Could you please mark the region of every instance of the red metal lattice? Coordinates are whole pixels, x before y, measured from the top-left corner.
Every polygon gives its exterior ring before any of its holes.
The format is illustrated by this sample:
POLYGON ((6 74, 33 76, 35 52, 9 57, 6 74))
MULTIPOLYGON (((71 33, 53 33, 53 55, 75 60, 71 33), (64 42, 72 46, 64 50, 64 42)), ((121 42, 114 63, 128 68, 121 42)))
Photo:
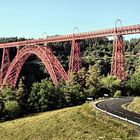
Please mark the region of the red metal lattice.
POLYGON ((69 74, 72 72, 76 73, 80 70, 81 66, 81 62, 80 49, 80 45, 78 41, 77 43, 74 39, 72 42, 71 51, 70 57, 69 68, 69 74))
POLYGON ((7 85, 6 84, 11 86, 15 86, 16 82, 17 82, 18 76, 20 72, 23 65, 28 57, 33 54, 37 55, 41 60, 45 66, 49 73, 52 80, 55 85, 58 85, 58 81, 57 77, 59 76, 60 77, 64 80, 66 81, 68 78, 68 77, 65 71, 57 59, 52 53, 50 50, 43 46, 35 45, 28 45, 19 50, 13 61, 11 63, 10 67, 9 67, 5 77, 4 77, 3 81, 3 85, 7 85))
POLYGON ((112 75, 116 76, 122 80, 124 80, 125 76, 124 60, 124 54, 123 41, 123 37, 121 35, 117 36, 119 35, 115 36, 113 46, 112 62, 111 67, 111 75, 112 75))
POLYGON ((0 83, 1 85, 5 76, 9 66, 10 66, 9 52, 9 48, 4 48, 3 51, 2 60, 0 74, 0 83))
POLYGON ((135 34, 140 33, 140 24, 136 25, 135 25, 120 27, 113 28, 101 30, 90 32, 81 33, 65 35, 61 36, 49 37, 45 39, 28 40, 24 41, 0 44, 0 48, 4 48, 3 53, 2 64, 0 72, 0 84, 6 84, 10 85, 15 86, 17 79, 22 67, 26 60, 31 54, 35 54, 41 59, 48 71, 54 84, 57 85, 58 83, 58 76, 66 81, 68 77, 65 71, 58 60, 56 58, 49 49, 48 49, 43 46, 40 45, 43 44, 47 44, 53 42, 57 42, 72 41, 72 45, 71 52, 69 67, 69 73, 72 72, 76 72, 80 69, 81 65, 80 54, 80 47, 78 41, 79 40, 91 38, 105 37, 110 36, 115 36, 113 48, 113 52, 111 70, 111 75, 115 75, 121 79, 125 79, 124 66, 124 60, 123 43, 122 36, 120 35, 135 34), (21 49, 18 52, 14 59, 10 65, 8 48, 13 47, 19 47, 22 46, 26 46, 21 49))
POLYGON ((125 26, 114 28, 105 29, 96 31, 88 32, 79 33, 75 33, 73 37, 73 34, 59 36, 49 37, 45 39, 42 39, 30 40, 17 42, 7 43, 0 44, 0 48, 4 48, 13 47, 18 46, 16 47, 23 46, 31 44, 42 44, 54 42, 59 42, 72 41, 73 39, 75 40, 79 40, 91 38, 105 37, 112 36, 116 35, 116 29, 117 31, 117 35, 121 35, 134 34, 140 33, 140 24, 137 25, 125 26))

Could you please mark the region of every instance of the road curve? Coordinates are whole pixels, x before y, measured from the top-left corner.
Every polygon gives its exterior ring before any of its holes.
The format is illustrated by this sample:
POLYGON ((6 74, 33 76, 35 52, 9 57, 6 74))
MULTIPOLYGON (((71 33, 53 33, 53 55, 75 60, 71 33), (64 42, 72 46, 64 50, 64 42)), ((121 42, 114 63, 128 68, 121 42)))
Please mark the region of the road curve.
POLYGON ((100 102, 96 104, 96 107, 101 109, 102 110, 106 111, 113 114, 123 118, 127 118, 129 120, 137 123, 140 124, 140 114, 139 114, 132 112, 129 111, 122 108, 121 106, 126 103, 132 102, 133 100, 132 96, 131 98, 127 98, 111 99, 103 101, 100 102))

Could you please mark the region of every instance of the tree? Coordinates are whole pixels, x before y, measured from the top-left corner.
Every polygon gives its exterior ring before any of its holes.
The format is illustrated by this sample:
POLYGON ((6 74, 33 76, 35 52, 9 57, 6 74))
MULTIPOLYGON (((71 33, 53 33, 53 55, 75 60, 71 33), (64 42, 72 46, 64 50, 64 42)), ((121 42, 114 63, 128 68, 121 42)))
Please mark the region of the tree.
POLYGON ((84 67, 80 69, 76 75, 77 80, 76 78, 77 83, 79 83, 83 89, 84 87, 85 89, 86 81, 86 69, 84 67))
POLYGON ((71 73, 70 76, 70 77, 66 85, 65 87, 64 85, 63 92, 65 94, 65 98, 66 100, 67 106, 71 106, 80 104, 84 102, 86 97, 85 93, 84 93, 80 84, 80 83, 77 82, 76 79, 77 81, 77 76, 75 74, 71 73))
POLYGON ((88 70, 86 74, 86 88, 87 86, 86 93, 89 95, 87 96, 92 96, 96 94, 97 90, 98 90, 99 82, 98 75, 99 77, 98 69, 94 66, 92 66, 90 65, 88 70))
POLYGON ((21 78, 18 85, 18 89, 16 91, 16 99, 21 109, 21 114, 27 114, 28 112, 28 103, 27 101, 28 99, 27 100, 28 96, 27 94, 28 94, 26 90, 25 89, 24 83, 23 82, 23 78, 21 78))
POLYGON ((18 86, 18 88, 16 92, 16 99, 21 103, 23 101, 24 93, 25 95, 24 86, 22 79, 20 79, 18 86))
POLYGON ((119 90, 121 85, 121 80, 114 76, 110 75, 106 76, 108 77, 103 77, 101 80, 101 82, 102 86, 108 89, 109 90, 110 90, 111 95, 115 95, 113 94, 117 91, 115 90, 119 90))
POLYGON ((0 97, 0 118, 3 117, 4 109, 4 102, 2 97, 0 97))
POLYGON ((14 100, 15 98, 15 91, 10 88, 10 87, 6 85, 6 87, 5 85, 1 92, 2 93, 2 97, 4 101, 9 100, 14 100))
POLYGON ((0 101, 1 105, 1 109, 3 109, 2 114, 4 114, 0 117, 3 117, 5 119, 9 119, 14 118, 18 116, 19 116, 20 112, 20 107, 16 99, 16 92, 15 90, 10 88, 11 87, 5 86, 2 90, 1 103, 0 101))
POLYGON ((17 101, 11 100, 7 100, 6 102, 5 100, 4 107, 4 114, 6 119, 9 118, 13 118, 18 116, 20 112, 20 107, 17 101))
POLYGON ((86 75, 86 86, 88 87, 92 86, 96 86, 98 82, 98 77, 97 79, 98 75, 98 71, 96 67, 94 66, 92 66, 90 65, 86 75))
POLYGON ((33 84, 30 95, 29 96, 28 100, 31 111, 32 111, 36 112, 49 110, 56 109, 64 106, 62 104, 64 101, 64 95, 59 88, 60 87, 57 87, 55 88, 52 82, 47 79, 45 79, 40 82, 42 83, 38 83, 38 82, 33 84))
POLYGON ((140 95, 140 87, 139 89, 140 85, 140 72, 136 72, 136 74, 135 72, 127 82, 128 92, 132 92, 128 94, 131 94, 140 95))
POLYGON ((40 110, 38 103, 39 97, 38 92, 39 94, 40 89, 40 85, 37 81, 35 84, 34 82, 31 88, 31 91, 28 99, 30 110, 30 111, 39 112, 40 110))
POLYGON ((138 66, 137 67, 136 72, 140 72, 140 65, 138 66))

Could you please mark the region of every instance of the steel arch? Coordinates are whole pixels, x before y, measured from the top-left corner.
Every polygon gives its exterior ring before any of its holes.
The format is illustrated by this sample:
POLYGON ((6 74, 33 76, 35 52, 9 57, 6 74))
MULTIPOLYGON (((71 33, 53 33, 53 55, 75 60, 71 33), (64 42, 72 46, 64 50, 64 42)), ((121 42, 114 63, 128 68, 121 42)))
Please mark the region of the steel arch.
POLYGON ((43 63, 45 66, 54 84, 54 85, 58 85, 58 77, 59 77, 66 81, 68 80, 68 76, 64 69, 58 60, 48 48, 43 46, 44 45, 28 45, 20 49, 17 53, 17 54, 11 63, 3 80, 3 84, 1 85, 8 85, 13 87, 15 86, 18 79, 18 77, 23 65, 27 59, 30 55, 34 54, 39 58, 40 58, 43 63))

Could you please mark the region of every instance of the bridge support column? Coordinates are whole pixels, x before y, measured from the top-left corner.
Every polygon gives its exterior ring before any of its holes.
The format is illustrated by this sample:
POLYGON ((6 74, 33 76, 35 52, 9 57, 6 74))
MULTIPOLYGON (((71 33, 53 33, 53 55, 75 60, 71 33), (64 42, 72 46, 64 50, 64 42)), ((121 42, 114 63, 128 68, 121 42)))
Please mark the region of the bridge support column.
POLYGON ((9 48, 4 48, 3 51, 2 60, 1 64, 0 77, 0 83, 1 85, 5 76, 9 66, 10 66, 9 52, 9 48))
POLYGON ((68 74, 69 72, 69 74, 73 72, 74 73, 76 73, 80 70, 81 66, 81 62, 80 47, 80 43, 75 41, 76 40, 72 40, 71 52, 70 57, 69 70, 68 74))
POLYGON ((113 48, 112 60, 111 69, 111 75, 113 75, 119 78, 119 79, 124 80, 125 78, 125 74, 124 59, 124 54, 123 41, 123 37, 121 35, 117 35, 114 37, 113 48))

